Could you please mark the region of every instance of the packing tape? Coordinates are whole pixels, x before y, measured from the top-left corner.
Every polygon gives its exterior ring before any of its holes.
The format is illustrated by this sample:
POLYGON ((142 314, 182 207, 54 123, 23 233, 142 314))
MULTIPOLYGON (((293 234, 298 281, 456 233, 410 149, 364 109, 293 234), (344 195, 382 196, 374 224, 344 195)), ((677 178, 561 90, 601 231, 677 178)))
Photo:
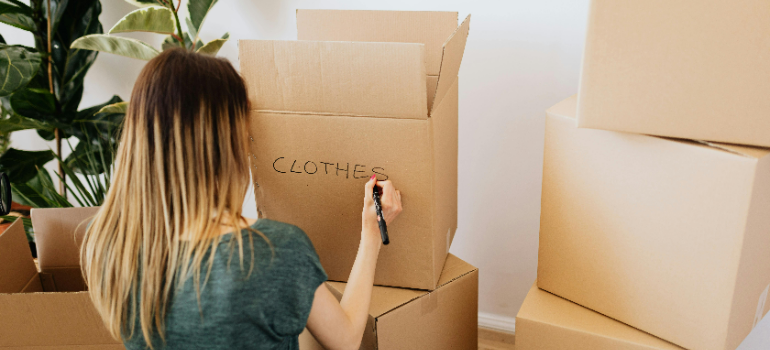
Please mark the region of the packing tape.
POLYGON ((756 327, 763 318, 766 305, 770 291, 770 283, 761 294, 758 303, 755 316, 753 327, 756 327))
POLYGON ((425 315, 431 313, 438 308, 438 293, 435 291, 430 293, 420 298, 421 308, 421 315, 425 315))

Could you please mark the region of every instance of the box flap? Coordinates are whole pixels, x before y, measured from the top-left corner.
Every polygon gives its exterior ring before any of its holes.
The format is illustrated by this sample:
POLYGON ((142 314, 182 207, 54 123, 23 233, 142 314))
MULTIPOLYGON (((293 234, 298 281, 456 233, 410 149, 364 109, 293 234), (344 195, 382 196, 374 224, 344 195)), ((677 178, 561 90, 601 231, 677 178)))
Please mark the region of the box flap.
POLYGON ((758 159, 766 156, 770 153, 770 149, 766 148, 754 147, 731 144, 703 141, 699 141, 711 147, 720 149, 750 158, 754 158, 758 159))
POLYGON ((0 294, 0 309, 2 313, 0 320, 0 348, 28 346, 35 349, 53 346, 96 345, 104 346, 96 348, 102 349, 121 342, 112 338, 86 292, 77 293, 42 293, 20 294, 0 294))
MULTIPOLYGON (((426 291, 390 287, 374 286, 373 289, 369 312, 370 315, 376 318, 398 307, 427 293, 426 291)), ((332 289, 335 296, 343 294, 347 283, 341 282, 327 282, 327 286, 332 289)))
POLYGON ((37 274, 37 270, 31 253, 21 219, 17 219, 14 223, 9 226, 0 236, 0 293, 17 293, 22 291, 37 274))
POLYGON ((457 79, 469 32, 470 15, 469 14, 463 22, 446 42, 443 47, 441 66, 438 81, 431 108, 431 114, 441 102, 448 92, 451 87, 457 79))
POLYGON ((41 271, 45 272, 51 268, 80 267, 80 244, 88 222, 95 216, 100 207, 87 207, 85 208, 56 208, 32 209, 31 216, 35 232, 38 254, 38 260, 41 271))
POLYGON ((424 63, 424 46, 420 44, 299 41, 280 41, 240 40, 239 45, 239 58, 242 74, 247 85, 252 110, 330 115, 423 119, 427 119, 427 107, 426 80, 424 63))
MULTIPOLYGON (((682 348, 627 325, 540 289, 534 284, 528 294, 517 316, 517 324, 519 319, 524 319, 540 323, 589 334, 593 336, 615 339, 620 343, 627 343, 644 345, 652 349, 684 350, 682 348)), ((565 339, 564 346, 573 346, 569 339, 565 339)), ((552 332, 546 336, 552 337, 559 336, 552 332)))
POLYGON ((426 55, 425 63, 427 75, 438 76, 441 65, 442 46, 450 35, 457 29, 458 17, 457 12, 397 11, 324 10, 323 10, 296 10, 298 40, 335 41, 423 43, 425 45, 426 55))
MULTIPOLYGON (((374 286, 372 296, 369 313, 374 317, 379 317, 411 301, 430 294, 430 292, 418 290, 388 287, 374 286)), ((452 254, 448 254, 445 265, 440 278, 438 289, 474 271, 479 269, 458 258, 452 254)), ((340 282, 327 282, 327 286, 336 291, 335 295, 343 295, 346 283, 340 282)))

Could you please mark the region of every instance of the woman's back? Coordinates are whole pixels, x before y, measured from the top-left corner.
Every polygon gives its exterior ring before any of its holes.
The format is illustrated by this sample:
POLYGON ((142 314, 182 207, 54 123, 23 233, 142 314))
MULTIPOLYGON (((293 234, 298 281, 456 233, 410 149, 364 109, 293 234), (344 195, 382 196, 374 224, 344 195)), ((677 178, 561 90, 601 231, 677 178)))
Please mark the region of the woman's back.
MULTIPOLYGON (((315 291, 327 279, 312 244, 303 231, 295 226, 261 218, 251 227, 264 234, 267 240, 246 229, 241 232, 244 244, 244 266, 241 270, 236 244, 232 256, 229 243, 233 233, 224 234, 218 246, 208 280, 200 292, 200 305, 198 301, 195 286, 190 277, 181 288, 172 292, 166 315, 165 330, 166 344, 161 340, 157 332, 153 333, 153 348, 170 350, 199 348, 214 349, 298 349, 297 338, 304 328, 311 308, 315 291), (251 263, 251 245, 249 241, 253 242, 254 264, 251 275, 247 277, 251 263)), ((123 339, 127 350, 147 349, 137 317, 134 334, 130 339, 123 339)), ((205 267, 201 272, 202 283, 206 273, 205 267)), ((210 250, 203 259, 206 263, 210 255, 210 250)))

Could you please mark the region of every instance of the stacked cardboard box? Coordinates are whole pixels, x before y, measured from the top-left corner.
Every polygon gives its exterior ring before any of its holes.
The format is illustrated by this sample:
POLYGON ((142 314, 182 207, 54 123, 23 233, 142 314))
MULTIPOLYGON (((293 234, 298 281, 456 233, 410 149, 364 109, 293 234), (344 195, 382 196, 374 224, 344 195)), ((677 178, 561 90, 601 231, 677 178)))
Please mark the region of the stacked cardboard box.
POLYGON ((248 87, 251 104, 252 168, 257 208, 261 216, 298 225, 309 235, 331 280, 346 281, 355 258, 359 241, 362 186, 374 172, 380 180, 392 180, 401 191, 406 210, 390 228, 391 244, 382 250, 375 279, 377 285, 433 290, 436 286, 457 226, 458 73, 469 29, 469 17, 458 28, 458 14, 453 12, 341 11, 325 10, 297 10, 298 41, 239 40, 239 56, 241 71, 248 87))
POLYGON ((39 252, 39 272, 32 258, 21 219, 14 222, 0 237, 0 312, 0 348, 19 349, 118 350, 125 349, 122 344, 111 337, 89 298, 79 268, 79 250, 76 237, 82 237, 85 227, 81 224, 94 214, 96 208, 38 209, 32 211, 33 222, 36 228, 36 240, 39 252))
MULTIPOLYGON (((475 349, 477 345, 477 334, 478 302, 477 298, 478 282, 478 269, 449 253, 436 289, 431 292, 418 290, 375 286, 373 292, 369 311, 370 315, 360 349, 370 350, 381 349, 423 349, 427 350, 460 349, 475 349)), ((323 349, 307 330, 300 336, 300 349, 305 350, 323 349)), ((327 282, 327 286, 337 298, 341 299, 346 283, 338 282, 327 282)))
MULTIPOLYGON (((252 172, 259 216, 296 224, 309 235, 331 280, 327 286, 340 298, 354 261, 359 241, 362 187, 373 172, 381 180, 392 180, 401 191, 405 212, 389 227, 391 243, 381 249, 375 281, 369 322, 362 349, 468 349, 477 347, 477 269, 448 253, 457 225, 458 74, 468 34, 470 17, 459 25, 457 12, 297 10, 298 41, 239 40, 239 61, 251 100, 252 172)), ((310 334, 303 335, 302 349, 318 347, 310 334)))
MULTIPOLYGON (((597 0, 592 1, 579 94, 561 102, 547 110, 544 159, 539 258, 537 287, 554 294, 551 303, 571 301, 582 307, 580 319, 553 319, 542 322, 540 328, 530 327, 537 315, 549 314, 547 303, 528 300, 520 313, 517 334, 517 349, 541 348, 536 344, 552 344, 554 334, 566 337, 577 335, 570 322, 592 323, 598 317, 593 311, 627 325, 686 349, 734 350, 770 309, 770 215, 770 150, 755 146, 770 146, 767 95, 770 91, 770 66, 765 58, 770 24, 770 10, 763 1, 730 2, 725 0, 646 1, 624 2, 597 0)), ((599 343, 613 337, 606 330, 579 334, 599 343)), ((592 348, 624 348, 604 342, 592 348)))

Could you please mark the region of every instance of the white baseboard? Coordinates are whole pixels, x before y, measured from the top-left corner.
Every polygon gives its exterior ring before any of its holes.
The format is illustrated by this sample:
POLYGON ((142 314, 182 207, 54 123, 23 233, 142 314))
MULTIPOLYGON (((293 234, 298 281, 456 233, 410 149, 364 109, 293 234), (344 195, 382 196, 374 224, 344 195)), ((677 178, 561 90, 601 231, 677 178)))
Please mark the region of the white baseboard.
POLYGON ((478 317, 478 326, 480 327, 494 330, 513 334, 515 331, 515 318, 512 317, 502 316, 494 314, 479 312, 478 317))

